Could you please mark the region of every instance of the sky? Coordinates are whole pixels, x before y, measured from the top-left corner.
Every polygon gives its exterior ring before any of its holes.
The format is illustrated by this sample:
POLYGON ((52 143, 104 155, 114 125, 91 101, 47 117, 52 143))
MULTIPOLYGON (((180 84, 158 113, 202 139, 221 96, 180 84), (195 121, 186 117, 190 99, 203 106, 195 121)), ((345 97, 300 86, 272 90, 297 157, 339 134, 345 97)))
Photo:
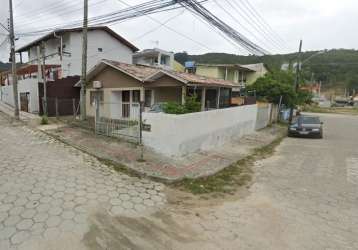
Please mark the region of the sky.
MULTIPOLYGON (((203 5, 217 16, 250 40, 264 48, 272 54, 293 52, 298 50, 299 40, 303 38, 303 51, 338 48, 358 49, 358 34, 353 25, 358 23, 358 1, 354 0, 209 0, 203 5), (260 21, 255 13, 259 13, 264 21, 260 21), (248 8, 248 1, 254 10, 248 8)), ((174 11, 152 15, 148 17, 142 17, 111 25, 110 27, 141 49, 157 47, 167 50, 177 52, 186 51, 190 54, 201 54, 211 52, 223 52, 244 55, 248 52, 235 44, 229 42, 225 36, 211 27, 207 23, 188 11, 179 9, 174 11), (168 28, 160 24, 164 22, 168 28)), ((80 20, 82 16, 82 0, 14 0, 15 33, 20 34, 46 27, 52 27, 75 20, 80 20)), ((95 16, 121 9, 126 7, 124 3, 133 5, 149 1, 145 0, 89 0, 89 16, 95 16)), ((7 4, 8 0, 0 0, 1 4, 0 13, 0 22, 6 25, 6 19, 8 15, 7 4)), ((7 61, 8 57, 8 43, 0 47, 0 60, 7 61)), ((20 35, 15 46, 19 47, 38 37, 25 37, 20 35)), ((6 31, 0 28, 0 45, 6 37, 6 31)))

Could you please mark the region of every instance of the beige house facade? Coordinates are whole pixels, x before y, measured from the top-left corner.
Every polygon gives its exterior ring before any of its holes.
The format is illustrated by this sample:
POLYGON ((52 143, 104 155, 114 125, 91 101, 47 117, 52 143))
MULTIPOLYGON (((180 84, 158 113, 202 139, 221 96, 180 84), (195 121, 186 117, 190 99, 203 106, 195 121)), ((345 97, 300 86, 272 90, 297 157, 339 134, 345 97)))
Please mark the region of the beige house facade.
POLYGON ((244 65, 234 64, 196 64, 196 74, 199 75, 204 76, 226 80, 236 83, 237 87, 245 87, 246 85, 250 85, 254 83, 257 79, 264 76, 268 71, 267 67, 262 63, 257 64, 244 65))
POLYGON ((94 117, 96 112, 95 107, 95 97, 99 94, 100 102, 100 111, 103 116, 112 119, 131 119, 137 116, 139 111, 140 103, 144 103, 145 111, 149 111, 154 104, 158 104, 170 102, 184 103, 187 96, 195 94, 202 105, 202 110, 230 107, 231 90, 235 83, 228 81, 200 76, 181 72, 171 71, 160 69, 155 67, 127 64, 114 61, 103 60, 88 73, 88 83, 86 95, 86 108, 87 116, 94 117))

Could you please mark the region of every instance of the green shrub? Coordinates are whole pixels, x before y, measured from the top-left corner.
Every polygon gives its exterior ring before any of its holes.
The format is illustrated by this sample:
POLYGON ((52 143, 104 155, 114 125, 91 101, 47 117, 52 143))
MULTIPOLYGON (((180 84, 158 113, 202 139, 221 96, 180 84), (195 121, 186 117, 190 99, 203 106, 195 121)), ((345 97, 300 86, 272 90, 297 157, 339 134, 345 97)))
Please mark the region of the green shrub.
POLYGON ((48 118, 45 114, 43 117, 42 115, 41 124, 42 125, 47 125, 48 123, 48 118))
POLYGON ((187 97, 186 98, 185 103, 184 105, 174 102, 169 102, 165 104, 164 103, 163 110, 164 112, 170 114, 184 114, 189 113, 200 112, 201 110, 201 103, 197 101, 197 96, 195 95, 187 97))
POLYGON ((178 103, 174 102, 169 102, 165 104, 164 103, 163 110, 164 112, 170 114, 182 114, 186 113, 184 111, 184 106, 178 103))
POLYGON ((184 105, 184 107, 185 113, 189 113, 200 112, 201 110, 201 104, 198 100, 197 102, 197 97, 196 95, 192 95, 194 96, 186 97, 186 101, 184 105))

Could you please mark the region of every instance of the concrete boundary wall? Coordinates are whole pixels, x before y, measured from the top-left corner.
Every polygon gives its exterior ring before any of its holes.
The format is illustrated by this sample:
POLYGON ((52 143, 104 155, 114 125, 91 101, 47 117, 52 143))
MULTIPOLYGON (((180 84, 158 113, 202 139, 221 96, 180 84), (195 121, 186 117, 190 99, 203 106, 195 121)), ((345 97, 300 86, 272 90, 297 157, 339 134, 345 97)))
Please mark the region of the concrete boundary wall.
POLYGON ((196 151, 213 149, 226 143, 232 140, 254 132, 256 123, 257 113, 257 105, 249 105, 237 107, 180 115, 175 115, 159 113, 143 113, 143 120, 145 124, 150 125, 151 131, 149 132, 143 131, 143 139, 144 145, 151 147, 156 151, 165 155, 172 156, 182 156, 196 151))
POLYGON ((277 122, 278 112, 278 105, 268 103, 263 105, 262 104, 258 106, 257 114, 257 118, 256 125, 255 129, 258 130, 265 128, 271 124, 277 122))
POLYGON ((257 115, 257 119, 255 129, 258 130, 262 129, 266 127, 270 124, 271 117, 271 113, 272 105, 270 104, 264 104, 266 105, 262 105, 258 106, 257 115))
MULTIPOLYGON (((20 93, 30 93, 29 98, 29 104, 28 108, 30 113, 38 113, 39 111, 39 103, 38 84, 38 80, 36 79, 28 79, 24 80, 20 80, 18 84, 18 91, 19 109, 20 107, 20 93)), ((1 87, 0 96, 0 100, 9 105, 13 107, 14 107, 13 88, 12 84, 7 86, 3 86, 1 87)))

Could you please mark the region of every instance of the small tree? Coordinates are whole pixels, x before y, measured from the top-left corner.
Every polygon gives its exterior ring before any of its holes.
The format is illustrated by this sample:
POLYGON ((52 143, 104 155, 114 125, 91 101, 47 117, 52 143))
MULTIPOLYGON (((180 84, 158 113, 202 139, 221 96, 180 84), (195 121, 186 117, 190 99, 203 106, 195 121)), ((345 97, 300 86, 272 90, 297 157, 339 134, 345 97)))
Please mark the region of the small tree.
POLYGON ((279 72, 270 73, 265 76, 260 78, 253 84, 247 87, 248 91, 252 91, 255 90, 258 99, 263 100, 277 104, 280 102, 281 95, 283 97, 282 102, 290 106, 294 104, 295 92, 293 86, 294 79, 292 74, 279 71, 279 72))
POLYGON ((247 91, 251 91, 255 90, 258 99, 267 101, 272 103, 279 104, 282 95, 282 103, 290 107, 294 107, 296 105, 301 105, 310 101, 312 97, 312 95, 306 91, 299 90, 297 94, 295 91, 294 84, 294 76, 292 73, 281 71, 278 71, 267 74, 266 76, 260 78, 253 84, 247 87, 247 91))

